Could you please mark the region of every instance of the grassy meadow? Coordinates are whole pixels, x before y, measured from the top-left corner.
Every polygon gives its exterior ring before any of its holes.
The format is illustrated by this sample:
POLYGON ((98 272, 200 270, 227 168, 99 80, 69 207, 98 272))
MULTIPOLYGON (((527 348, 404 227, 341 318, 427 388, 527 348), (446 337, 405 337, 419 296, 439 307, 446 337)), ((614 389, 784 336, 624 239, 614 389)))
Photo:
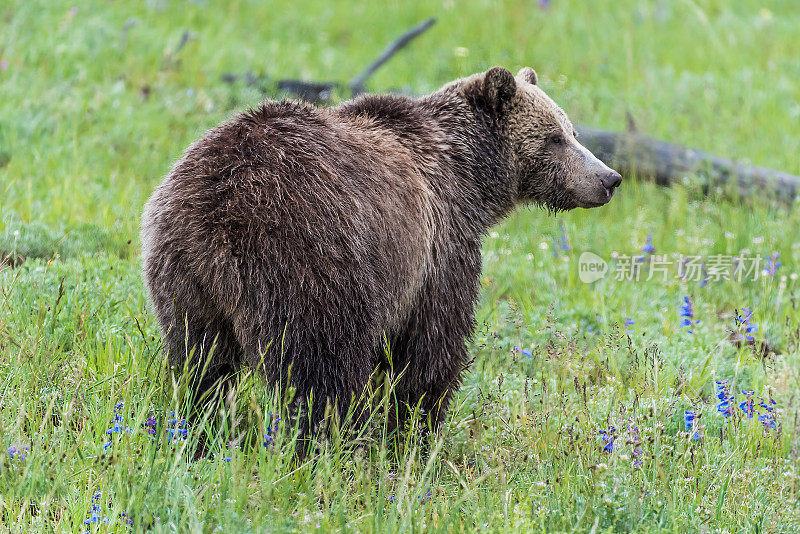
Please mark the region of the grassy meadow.
POLYGON ((640 132, 739 160, 800 175, 800 13, 794 0, 440 1, 371 2, 202 0, 84 1, 5 0, 0 5, 0 257, 0 459, 0 532, 720 532, 798 532, 800 519, 800 209, 762 197, 704 196, 695 176, 668 190, 629 175, 609 206, 554 215, 523 208, 486 236, 478 328, 469 348, 475 359, 440 434, 421 440, 417 432, 387 437, 378 424, 356 442, 333 435, 302 463, 293 456, 295 440, 279 400, 257 376, 243 375, 235 394, 202 422, 182 422, 186 409, 164 363, 160 338, 140 280, 138 228, 142 204, 184 148, 209 127, 272 95, 280 77, 345 82, 368 64, 388 42, 424 18, 436 15, 438 23, 384 66, 367 84, 371 89, 429 93, 449 80, 498 65, 536 68, 542 86, 578 124, 621 131, 632 121, 640 132), (578 276, 583 252, 591 252, 607 263, 607 275, 589 284, 578 276), (193 460, 200 437, 212 444, 203 459, 193 460))

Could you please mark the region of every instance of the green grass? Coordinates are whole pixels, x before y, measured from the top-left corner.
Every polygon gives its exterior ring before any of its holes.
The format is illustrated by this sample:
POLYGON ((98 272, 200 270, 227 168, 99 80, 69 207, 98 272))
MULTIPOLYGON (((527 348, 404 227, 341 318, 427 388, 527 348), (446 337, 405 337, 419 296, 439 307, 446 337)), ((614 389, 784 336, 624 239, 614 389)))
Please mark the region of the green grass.
POLYGON ((478 328, 470 348, 475 360, 442 431, 425 445, 410 437, 398 444, 376 430, 353 454, 347 440, 332 438, 309 462, 295 463, 291 428, 279 423, 273 448, 263 447, 263 433, 281 407, 258 377, 244 376, 236 397, 204 424, 190 427, 188 441, 167 442, 169 410, 183 411, 162 363, 161 343, 139 279, 138 226, 142 204, 182 149, 209 127, 265 97, 256 87, 222 82, 222 73, 253 71, 271 88, 279 77, 345 81, 365 66, 389 41, 426 16, 440 21, 375 75, 369 86, 427 92, 456 77, 498 65, 536 67, 542 85, 578 123, 623 130, 629 113, 641 132, 763 166, 800 174, 800 98, 796 2, 623 0, 596 3, 556 0, 544 11, 534 2, 325 2, 277 3, 162 0, 70 3, 14 0, 0 5, 0 250, 14 261, 0 270, 0 449, 29 447, 25 459, 4 454, 0 462, 0 530, 17 532, 132 531, 477 531, 796 532, 800 527, 800 398, 800 312, 798 211, 760 199, 704 198, 690 176, 685 186, 666 189, 628 178, 611 205, 552 217, 539 210, 521 210, 493 231, 484 244, 484 276, 478 328), (677 254, 762 256, 780 251, 783 264, 775 275, 744 281, 682 280, 677 275, 677 254), (777 402, 775 431, 737 411, 729 421, 715 411, 714 379, 729 379, 736 392, 747 389, 777 402), (656 251, 672 260, 666 280, 619 281, 614 274, 627 255, 639 254, 650 232, 656 251), (736 347, 729 342, 735 309, 751 305, 760 328, 754 337, 778 352, 765 358, 754 346, 736 347), (610 262, 610 275, 590 285, 578 280, 578 257, 589 250, 610 262), (199 435, 214 432, 207 460, 188 461, 199 435), (694 297, 694 333, 681 326, 680 307, 686 294, 694 297), (104 449, 119 401, 124 401, 123 431, 104 449), (683 413, 695 409, 700 441, 684 430, 683 413), (614 452, 605 452, 599 430, 617 428, 614 452), (99 491, 98 512, 110 523, 84 525, 99 491), (160 421, 155 438, 140 427, 151 416, 160 421), (184 30, 192 37, 177 51, 184 30))

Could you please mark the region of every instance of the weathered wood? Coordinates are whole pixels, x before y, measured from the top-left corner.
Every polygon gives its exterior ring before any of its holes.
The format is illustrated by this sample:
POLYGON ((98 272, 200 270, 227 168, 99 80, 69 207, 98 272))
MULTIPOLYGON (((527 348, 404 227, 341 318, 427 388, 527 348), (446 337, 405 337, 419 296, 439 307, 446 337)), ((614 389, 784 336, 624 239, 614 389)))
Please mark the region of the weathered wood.
POLYGON ((623 174, 634 173, 638 176, 653 178, 656 183, 667 186, 682 182, 687 175, 698 173, 707 178, 707 186, 733 186, 744 196, 761 192, 771 192, 778 198, 792 202, 800 192, 800 176, 762 167, 746 165, 699 150, 654 139, 635 132, 624 132, 618 133, 577 126, 580 142, 600 159, 623 174))

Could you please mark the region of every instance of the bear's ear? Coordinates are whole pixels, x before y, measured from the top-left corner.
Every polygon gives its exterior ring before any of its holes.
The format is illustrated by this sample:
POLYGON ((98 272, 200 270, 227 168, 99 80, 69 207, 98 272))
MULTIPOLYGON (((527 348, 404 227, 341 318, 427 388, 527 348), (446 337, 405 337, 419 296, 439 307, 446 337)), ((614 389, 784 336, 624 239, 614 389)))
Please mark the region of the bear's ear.
POLYGON ((506 69, 502 67, 494 67, 487 71, 484 77, 484 94, 489 105, 493 107, 495 111, 500 111, 504 106, 508 102, 513 98, 516 93, 516 81, 511 73, 506 69))
POLYGON ((533 85, 537 85, 538 79, 536 72, 532 68, 528 67, 524 67, 518 72, 517 77, 518 78, 529 83, 533 85))

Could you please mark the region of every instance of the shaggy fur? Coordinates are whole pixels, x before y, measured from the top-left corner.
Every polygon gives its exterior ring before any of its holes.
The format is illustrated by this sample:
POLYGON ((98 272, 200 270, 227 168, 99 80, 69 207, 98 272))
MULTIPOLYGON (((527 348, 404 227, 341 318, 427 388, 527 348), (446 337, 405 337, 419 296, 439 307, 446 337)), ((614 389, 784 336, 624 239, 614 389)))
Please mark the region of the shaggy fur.
POLYGON ((188 149, 144 207, 142 245, 145 281, 173 364, 204 363, 214 345, 205 376, 192 385, 199 393, 243 367, 260 370, 271 383, 293 384, 300 400, 313 395, 311 425, 321 420, 329 403, 344 412, 354 395, 359 397, 375 368, 388 366, 383 340, 388 338, 394 370, 404 370, 395 393, 404 404, 420 406, 439 423, 469 361, 464 342, 472 332, 481 265, 481 236, 520 202, 534 202, 556 210, 607 203, 619 177, 579 145, 567 117, 537 86, 534 71, 524 68, 516 78, 503 68, 453 82, 432 95, 416 99, 399 96, 364 96, 327 110, 294 101, 268 102, 213 129, 188 149))

